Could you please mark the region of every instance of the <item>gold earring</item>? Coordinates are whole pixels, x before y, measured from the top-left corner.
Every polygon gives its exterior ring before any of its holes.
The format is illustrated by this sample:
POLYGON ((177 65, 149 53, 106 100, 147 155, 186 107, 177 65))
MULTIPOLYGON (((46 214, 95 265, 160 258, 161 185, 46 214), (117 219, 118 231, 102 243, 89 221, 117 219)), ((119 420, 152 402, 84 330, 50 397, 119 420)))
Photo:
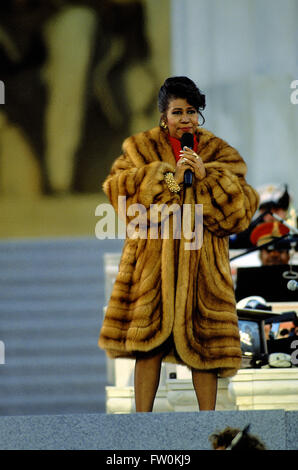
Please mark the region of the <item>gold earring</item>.
POLYGON ((165 130, 169 129, 168 128, 167 124, 164 119, 161 119, 160 123, 160 127, 165 130))

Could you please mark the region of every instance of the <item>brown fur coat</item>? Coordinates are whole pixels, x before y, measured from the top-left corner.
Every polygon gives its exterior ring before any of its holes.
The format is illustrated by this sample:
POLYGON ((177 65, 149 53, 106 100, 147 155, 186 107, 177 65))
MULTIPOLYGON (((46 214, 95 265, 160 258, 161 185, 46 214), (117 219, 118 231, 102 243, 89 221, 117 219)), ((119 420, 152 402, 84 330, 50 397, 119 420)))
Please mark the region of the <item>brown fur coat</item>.
POLYGON ((110 357, 134 357, 136 351, 149 351, 161 345, 171 336, 174 345, 165 357, 165 361, 179 363, 198 369, 218 369, 219 375, 223 377, 234 375, 240 366, 241 356, 238 325, 233 285, 229 261, 228 236, 246 229, 258 205, 258 194, 245 180, 246 165, 237 151, 205 129, 197 128, 198 151, 206 167, 206 176, 201 182, 194 179, 192 187, 184 189, 178 194, 170 192, 164 180, 164 174, 168 171, 175 171, 176 161, 165 132, 158 127, 126 139, 123 145, 123 154, 115 161, 103 187, 114 208, 118 211, 118 195, 126 196, 127 207, 134 203, 143 204, 148 210, 151 204, 193 204, 203 204, 203 246, 197 250, 184 250, 184 236, 177 240, 171 236, 167 239, 126 239, 117 276, 99 337, 99 346, 104 349, 110 357))

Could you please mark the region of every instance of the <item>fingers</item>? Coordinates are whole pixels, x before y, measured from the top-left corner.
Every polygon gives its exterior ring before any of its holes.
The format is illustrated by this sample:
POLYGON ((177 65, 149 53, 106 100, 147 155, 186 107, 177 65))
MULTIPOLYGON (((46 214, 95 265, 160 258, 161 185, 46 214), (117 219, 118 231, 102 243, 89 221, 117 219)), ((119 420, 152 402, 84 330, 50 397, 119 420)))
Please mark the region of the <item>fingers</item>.
POLYGON ((193 161, 187 160, 183 158, 179 160, 179 165, 177 162, 177 167, 181 169, 183 172, 187 170, 188 169, 192 170, 190 171, 195 171, 198 167, 196 165, 193 161))
POLYGON ((191 162, 192 163, 193 163, 187 155, 187 157, 185 156, 180 156, 182 157, 178 160, 177 165, 179 167, 184 166, 182 167, 189 166, 191 162))
POLYGON ((187 147, 184 147, 180 152, 181 157, 179 161, 180 162, 181 160, 181 165, 183 165, 183 169, 188 167, 195 175, 199 180, 203 179, 206 175, 206 172, 204 164, 201 158, 191 149, 187 147))
POLYGON ((186 168, 185 169, 189 168, 190 169, 194 169, 194 171, 197 167, 196 165, 193 161, 187 160, 186 161, 182 163, 186 168))
POLYGON ((180 151, 181 160, 182 159, 184 159, 189 160, 195 163, 197 163, 200 158, 193 150, 187 147, 184 147, 184 149, 180 151))

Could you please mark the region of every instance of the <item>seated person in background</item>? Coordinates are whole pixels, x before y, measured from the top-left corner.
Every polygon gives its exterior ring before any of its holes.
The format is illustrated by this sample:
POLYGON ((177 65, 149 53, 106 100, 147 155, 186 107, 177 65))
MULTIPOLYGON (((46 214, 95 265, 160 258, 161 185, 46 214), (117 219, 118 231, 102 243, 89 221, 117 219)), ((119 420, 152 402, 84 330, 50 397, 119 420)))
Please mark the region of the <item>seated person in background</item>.
MULTIPOLYGON (((261 224, 254 228, 250 237, 252 245, 257 247, 256 256, 259 256, 261 266, 245 266, 237 268, 237 275, 235 283, 235 293, 237 301, 249 296, 256 295, 260 296, 271 302, 298 302, 298 290, 290 290, 288 286, 289 280, 289 271, 293 277, 298 271, 298 267, 291 262, 293 238, 292 235, 288 236, 290 231, 289 228, 279 222, 275 221, 261 224)), ((294 244, 298 245, 298 243, 294 241, 294 244)))
POLYGON ((290 256, 288 247, 274 243, 278 239, 289 233, 289 229, 284 225, 276 221, 272 222, 266 222, 261 224, 254 228, 250 236, 252 244, 259 247, 268 243, 272 241, 272 245, 270 245, 260 250, 260 259, 263 266, 267 266, 289 264, 290 256))
POLYGON ((272 215, 267 212, 270 211, 276 214, 287 221, 291 225, 296 226, 297 224, 296 216, 294 208, 291 205, 292 199, 288 192, 287 185, 285 184, 276 185, 272 184, 267 184, 257 189, 260 197, 259 209, 254 219, 246 230, 238 234, 232 235, 229 241, 230 249, 252 248, 252 245, 250 237, 252 230, 261 223, 267 222, 271 222, 275 220, 272 215))

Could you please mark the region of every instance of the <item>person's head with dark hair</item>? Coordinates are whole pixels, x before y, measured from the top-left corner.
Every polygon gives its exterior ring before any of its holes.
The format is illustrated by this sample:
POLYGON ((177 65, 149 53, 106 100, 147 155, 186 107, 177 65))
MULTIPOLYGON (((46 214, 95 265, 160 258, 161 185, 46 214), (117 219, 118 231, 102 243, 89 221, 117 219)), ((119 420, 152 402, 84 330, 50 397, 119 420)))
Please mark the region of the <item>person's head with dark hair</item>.
MULTIPOLYGON (((231 444, 233 440, 241 431, 240 429, 230 427, 226 427, 223 431, 214 433, 209 437, 213 450, 227 450, 231 444)), ((244 433, 242 437, 235 447, 234 450, 240 451, 244 450, 253 450, 251 451, 260 450, 267 450, 265 445, 258 437, 253 435, 249 433, 244 433)))
POLYGON ((202 125, 205 121, 203 114, 200 112, 205 109, 206 103, 205 96, 190 78, 182 76, 168 77, 162 86, 161 86, 158 97, 158 106, 161 113, 161 127, 168 130, 170 134, 174 137, 180 138, 183 133, 187 132, 194 133, 198 125, 198 116, 200 115, 203 120, 202 125), (180 116, 180 121, 178 124, 178 119, 180 116))
POLYGON ((206 104, 206 100, 205 96, 196 85, 192 80, 187 77, 183 76, 175 76, 166 79, 164 83, 161 87, 159 92, 158 101, 158 105, 160 113, 164 113, 168 110, 169 101, 175 98, 183 98, 187 100, 190 105, 194 107, 201 116, 204 119, 200 111, 205 109, 206 104))

